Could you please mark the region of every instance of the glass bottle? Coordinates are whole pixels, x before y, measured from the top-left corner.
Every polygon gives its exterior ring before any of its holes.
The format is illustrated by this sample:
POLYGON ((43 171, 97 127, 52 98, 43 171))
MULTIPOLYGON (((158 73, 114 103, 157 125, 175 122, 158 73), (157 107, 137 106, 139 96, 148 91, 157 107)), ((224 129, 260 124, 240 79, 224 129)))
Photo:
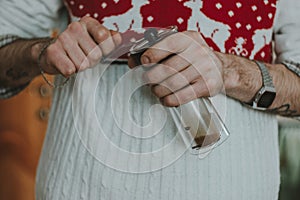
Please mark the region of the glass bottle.
MULTIPOLYGON (((190 153, 197 155, 201 158, 208 154, 209 152, 229 137, 229 133, 225 125, 221 119, 217 111, 214 107, 209 98, 199 98, 177 107, 173 107, 169 108, 173 120, 177 127, 178 131, 190 153)), ((148 28, 144 34, 144 38, 139 40, 131 47, 130 52, 130 56, 133 58, 136 65, 141 65, 140 58, 141 56, 148 48, 172 34, 178 32, 176 26, 172 26, 165 29, 148 28)))

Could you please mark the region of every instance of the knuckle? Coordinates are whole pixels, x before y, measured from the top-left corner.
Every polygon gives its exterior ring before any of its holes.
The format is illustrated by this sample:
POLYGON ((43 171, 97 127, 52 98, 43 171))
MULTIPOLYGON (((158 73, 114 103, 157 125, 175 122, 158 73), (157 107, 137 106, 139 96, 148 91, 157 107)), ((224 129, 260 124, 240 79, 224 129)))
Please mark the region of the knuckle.
POLYGON ((49 45, 46 50, 48 56, 49 55, 54 55, 58 52, 59 48, 57 44, 58 43, 54 43, 54 44, 49 45))
POLYGON ((105 40, 109 37, 110 33, 109 32, 106 28, 101 27, 96 33, 96 35, 94 36, 97 41, 100 42, 104 41, 105 40))
POLYGON ((75 73, 76 71, 75 67, 72 67, 68 66, 70 67, 65 67, 63 73, 64 76, 67 77, 68 77, 75 73))
MULTIPOLYGON (((166 50, 173 53, 177 53, 177 49, 178 47, 176 43, 175 42, 167 42, 166 45, 166 49, 164 50, 166 50)), ((171 38, 170 38, 169 37, 170 41, 176 41, 175 34, 174 36, 173 35, 169 36, 172 37, 173 36, 174 38, 175 39, 171 38), (172 39, 173 39, 174 40, 170 40, 172 39)))
POLYGON ((79 22, 72 22, 68 27, 68 29, 71 30, 69 31, 73 33, 77 33, 81 31, 82 31, 83 28, 81 23, 79 22))
POLYGON ((171 95, 168 96, 163 98, 163 102, 165 106, 172 107, 178 106, 178 104, 179 106, 178 101, 174 100, 175 99, 171 97, 171 95))
POLYGON ((81 22, 85 22, 93 19, 93 18, 87 15, 86 15, 79 20, 81 22))
POLYGON ((93 23, 98 23, 98 21, 89 15, 86 15, 82 17, 79 21, 79 22, 84 24, 93 23))
POLYGON ((183 34, 185 35, 185 39, 191 41, 194 39, 198 38, 200 34, 196 31, 185 31, 183 34))
POLYGON ((61 43, 62 44, 66 44, 64 43, 68 42, 69 38, 69 35, 67 31, 66 31, 62 33, 58 36, 57 41, 61 43))
POLYGON ((199 35, 199 33, 195 31, 190 31, 188 32, 192 38, 197 38, 199 35))
POLYGON ((158 88, 160 86, 153 86, 152 88, 151 86, 151 91, 155 96, 159 97, 158 88))
POLYGON ((197 39, 199 36, 198 32, 194 31, 187 31, 183 33, 183 40, 187 45, 189 48, 193 47, 196 43, 197 39))
POLYGON ((159 98, 164 96, 162 93, 162 87, 160 86, 155 86, 151 88, 152 91, 155 96, 159 97, 159 98))

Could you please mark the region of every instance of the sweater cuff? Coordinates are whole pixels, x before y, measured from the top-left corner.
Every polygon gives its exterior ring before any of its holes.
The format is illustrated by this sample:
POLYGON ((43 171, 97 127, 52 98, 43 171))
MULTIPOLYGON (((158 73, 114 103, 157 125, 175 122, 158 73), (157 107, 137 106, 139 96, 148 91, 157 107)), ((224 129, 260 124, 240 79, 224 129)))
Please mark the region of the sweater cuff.
POLYGON ((288 69, 300 77, 300 63, 298 63, 291 61, 284 61, 280 63, 282 64, 288 69))
MULTIPOLYGON (((20 92, 25 88, 27 87, 29 83, 26 84, 21 86, 15 87, 6 87, 0 86, 0 99, 6 99, 16 95, 20 92)), ((15 35, 1 35, 0 38, 0 48, 5 46, 19 39, 19 37, 15 35)))
POLYGON ((19 39, 19 37, 15 35, 0 35, 0 48, 9 44, 13 42, 18 39, 19 39))

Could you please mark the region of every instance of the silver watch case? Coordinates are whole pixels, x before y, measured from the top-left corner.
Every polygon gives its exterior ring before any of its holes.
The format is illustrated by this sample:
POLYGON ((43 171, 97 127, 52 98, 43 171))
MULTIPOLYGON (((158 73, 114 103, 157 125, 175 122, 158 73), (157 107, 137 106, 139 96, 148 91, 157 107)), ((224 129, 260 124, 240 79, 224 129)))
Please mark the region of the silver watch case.
POLYGON ((254 99, 252 106, 254 109, 261 110, 266 110, 272 103, 275 98, 276 94, 276 91, 274 87, 267 86, 263 86, 257 93, 254 99))

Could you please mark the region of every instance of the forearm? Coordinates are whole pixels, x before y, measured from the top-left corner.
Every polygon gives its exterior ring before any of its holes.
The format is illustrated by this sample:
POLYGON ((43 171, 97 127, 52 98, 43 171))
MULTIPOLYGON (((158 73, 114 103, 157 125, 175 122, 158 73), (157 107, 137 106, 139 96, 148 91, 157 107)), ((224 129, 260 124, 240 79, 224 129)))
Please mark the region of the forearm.
POLYGON ((66 30, 59 34, 57 38, 54 40, 50 38, 45 38, 29 40, 18 40, 10 44, 0 48, 0 84, 7 87, 12 87, 26 84, 42 71, 48 74, 61 74, 66 77, 73 75, 73 74, 94 66, 100 61, 102 57, 108 54, 116 48, 116 46, 120 45, 122 40, 121 35, 117 32, 106 28, 95 19, 91 17, 82 17, 79 21, 70 23, 66 30))
POLYGON ((37 61, 38 53, 45 42, 49 40, 47 37, 42 39, 34 39, 30 40, 24 39, 19 39, 1 48, 0 49, 0 82, 1 86, 6 87, 15 87, 23 85, 29 82, 40 73, 39 66, 38 68, 37 61))
MULTIPOLYGON (((225 91, 227 95, 242 102, 251 102, 255 95, 262 85, 262 78, 261 73, 258 67, 254 62, 244 58, 233 55, 224 54, 220 53, 216 53, 217 55, 223 63, 224 67, 223 78, 224 76, 225 91)), ((268 111, 276 111, 280 114, 287 115, 293 114, 294 115, 300 115, 300 92, 298 88, 300 87, 300 78, 289 70, 282 64, 269 64, 265 63, 272 77, 274 85, 276 89, 276 97, 272 105, 268 109, 268 111), (282 113, 281 111, 285 109, 288 109, 282 113), (276 110, 281 107, 284 106, 286 107, 276 110)))

